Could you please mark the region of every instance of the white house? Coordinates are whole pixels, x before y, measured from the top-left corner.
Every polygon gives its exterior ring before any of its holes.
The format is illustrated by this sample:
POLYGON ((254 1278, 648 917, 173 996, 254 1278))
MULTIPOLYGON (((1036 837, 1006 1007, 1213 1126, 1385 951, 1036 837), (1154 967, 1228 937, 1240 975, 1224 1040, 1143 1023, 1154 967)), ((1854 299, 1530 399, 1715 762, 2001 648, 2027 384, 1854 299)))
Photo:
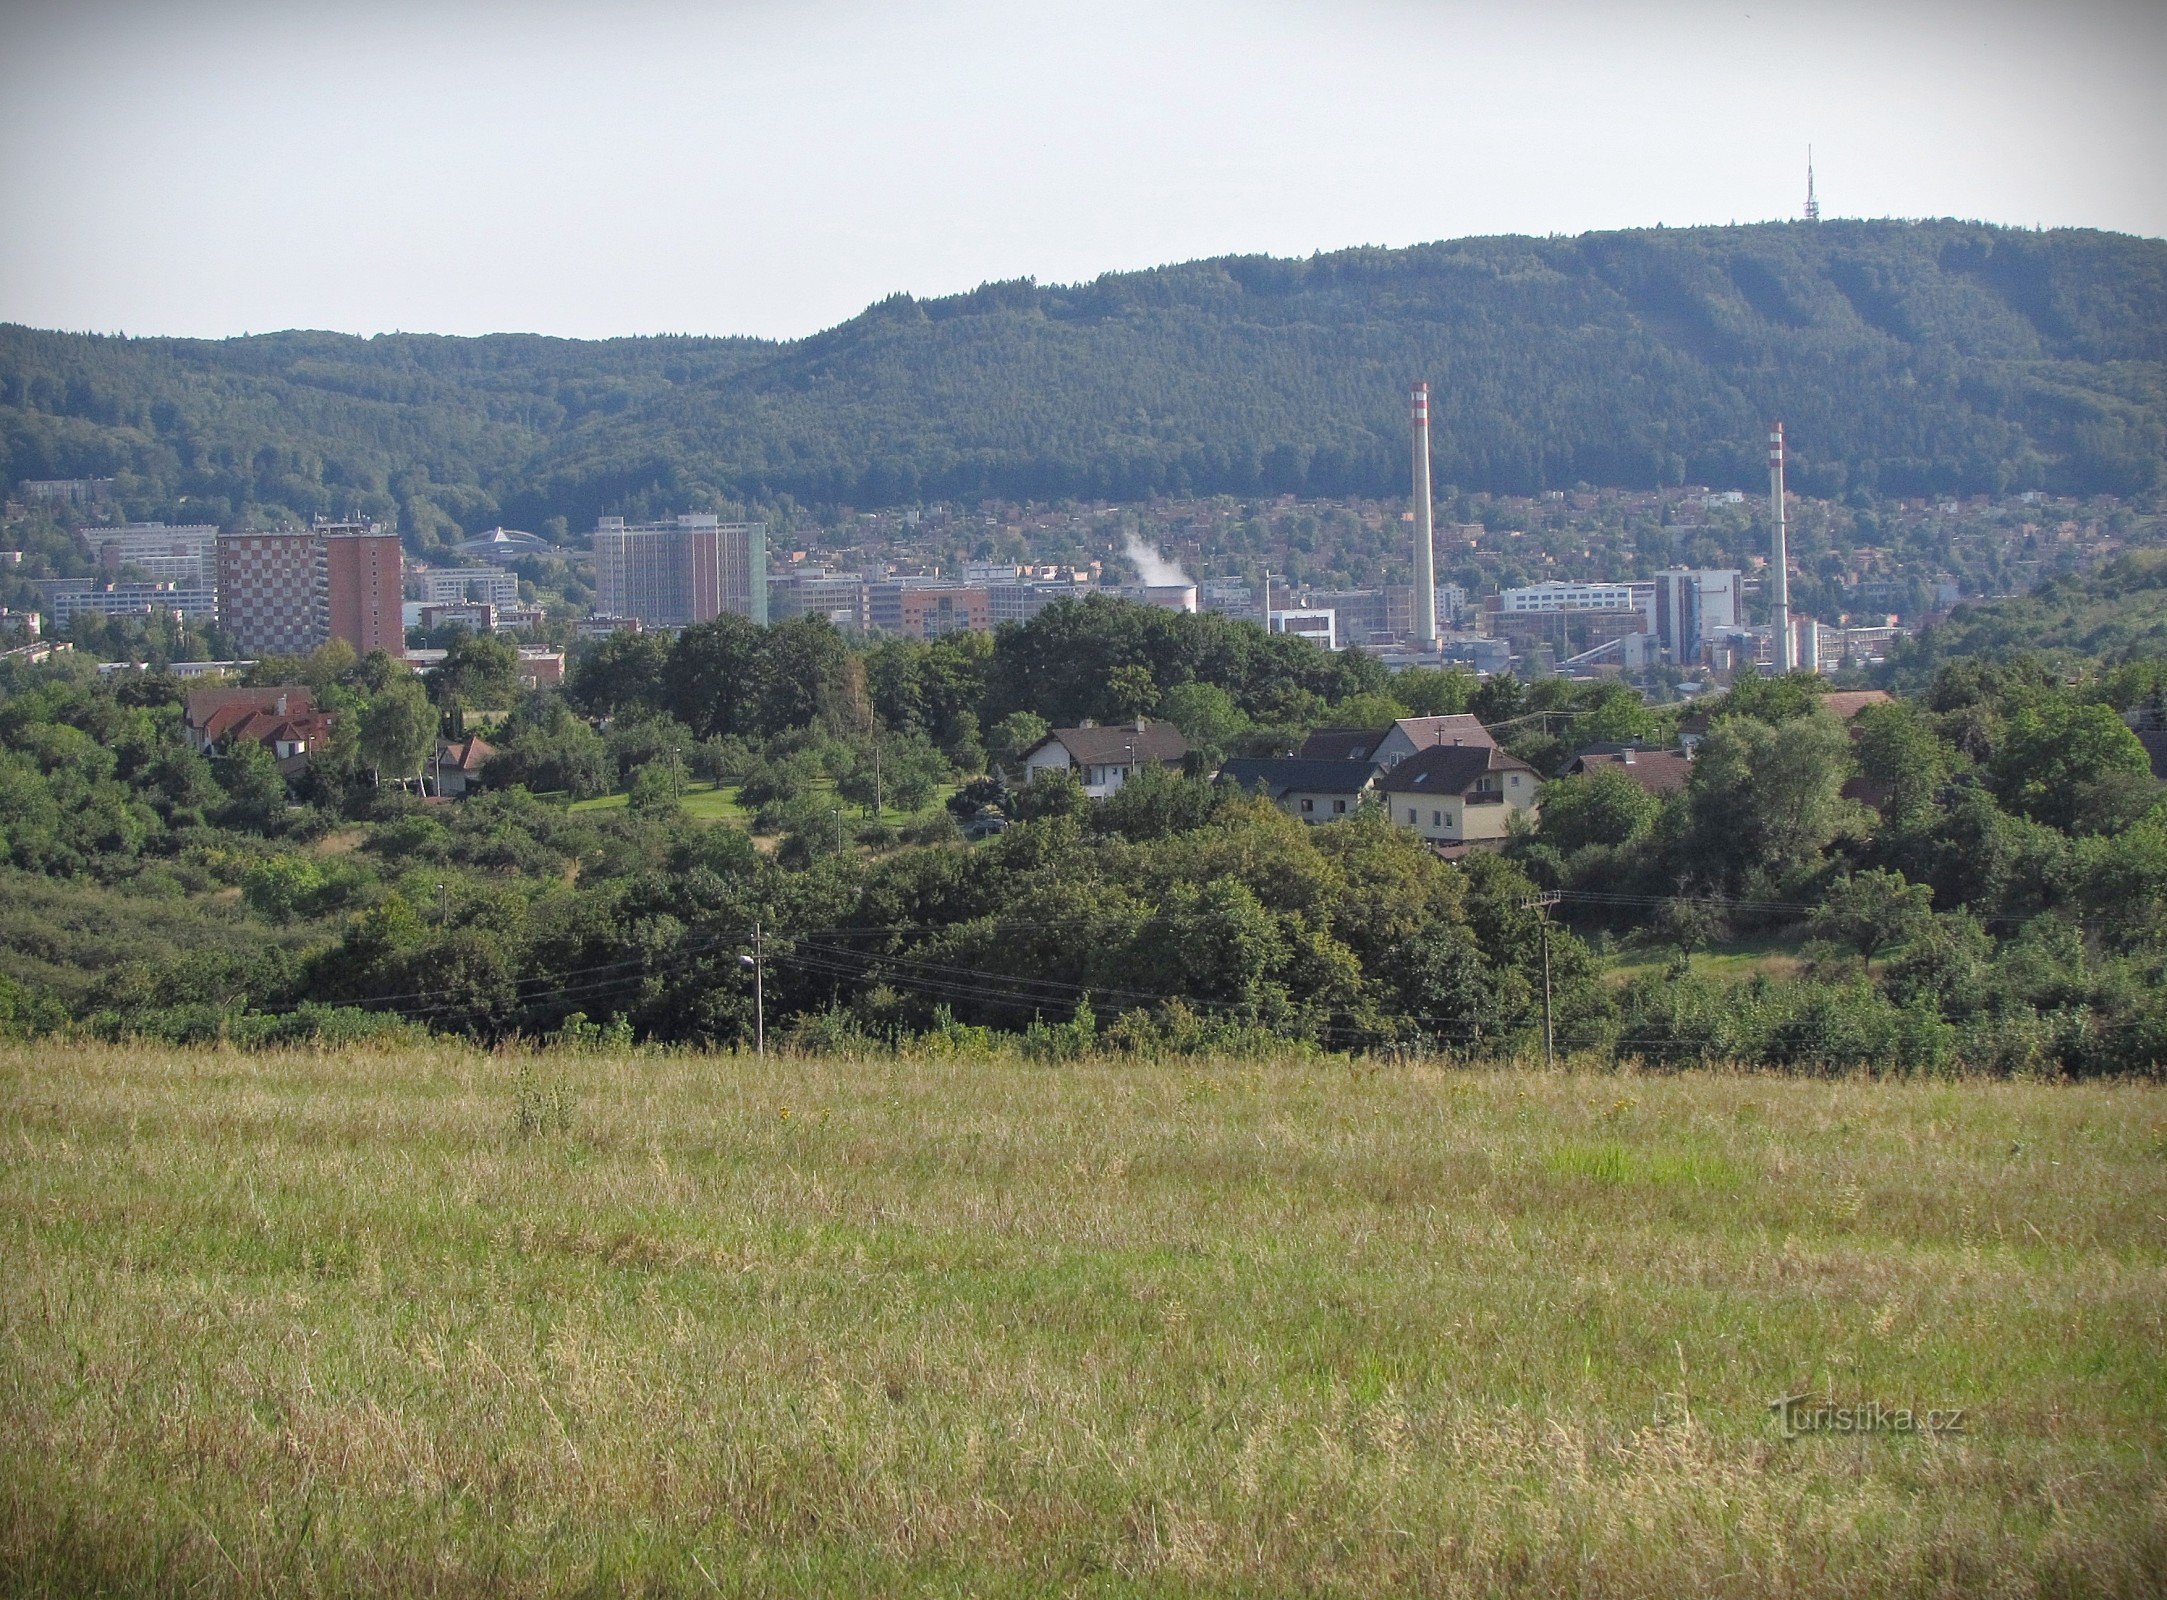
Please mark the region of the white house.
POLYGON ((1021 756, 1027 785, 1051 770, 1073 773, 1087 796, 1096 799, 1112 795, 1142 766, 1153 763, 1179 771, 1190 750, 1179 730, 1171 723, 1153 723, 1142 720, 1103 727, 1087 721, 1080 727, 1053 730, 1021 756))
POLYGON ((1432 845, 1493 847, 1509 837, 1511 817, 1523 815, 1532 823, 1539 814, 1539 776, 1531 766, 1492 747, 1432 746, 1398 763, 1378 781, 1377 789, 1394 823, 1412 829, 1432 845))

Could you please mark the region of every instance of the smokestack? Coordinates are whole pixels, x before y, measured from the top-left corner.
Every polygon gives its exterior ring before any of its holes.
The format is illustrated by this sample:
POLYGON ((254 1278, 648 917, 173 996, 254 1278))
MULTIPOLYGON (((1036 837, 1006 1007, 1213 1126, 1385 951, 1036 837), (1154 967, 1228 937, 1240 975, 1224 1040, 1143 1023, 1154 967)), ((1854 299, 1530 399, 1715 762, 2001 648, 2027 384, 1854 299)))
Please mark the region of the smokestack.
POLYGON ((1772 424, 1769 440, 1771 510, 1771 540, 1770 561, 1773 584, 1771 608, 1772 644, 1772 662, 1777 675, 1788 674, 1794 667, 1791 625, 1788 604, 1787 540, 1784 476, 1784 435, 1782 422, 1772 424))
POLYGON ((1414 549, 1414 631, 1416 647, 1434 650, 1439 642, 1436 608, 1429 429, 1429 392, 1427 382, 1416 382, 1413 387, 1413 501, 1415 520, 1414 549))

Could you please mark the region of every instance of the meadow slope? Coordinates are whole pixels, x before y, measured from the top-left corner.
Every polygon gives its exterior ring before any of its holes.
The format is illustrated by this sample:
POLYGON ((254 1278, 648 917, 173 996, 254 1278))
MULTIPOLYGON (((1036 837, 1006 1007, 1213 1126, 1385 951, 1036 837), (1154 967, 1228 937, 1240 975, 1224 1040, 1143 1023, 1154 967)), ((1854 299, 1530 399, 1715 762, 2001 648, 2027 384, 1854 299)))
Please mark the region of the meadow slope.
POLYGON ((0 1068, 0 1593, 809 1593, 2142 1594, 2167 1586, 2167 1091, 2152 1085, 1825 1081, 1703 1072, 1659 1077, 1288 1061, 1165 1063, 479 1054, 434 1050, 273 1054, 8 1046, 0 1068), (1962 1432, 1781 1437, 1766 1402, 1800 1392, 1843 1403, 1964 1408, 1962 1432))

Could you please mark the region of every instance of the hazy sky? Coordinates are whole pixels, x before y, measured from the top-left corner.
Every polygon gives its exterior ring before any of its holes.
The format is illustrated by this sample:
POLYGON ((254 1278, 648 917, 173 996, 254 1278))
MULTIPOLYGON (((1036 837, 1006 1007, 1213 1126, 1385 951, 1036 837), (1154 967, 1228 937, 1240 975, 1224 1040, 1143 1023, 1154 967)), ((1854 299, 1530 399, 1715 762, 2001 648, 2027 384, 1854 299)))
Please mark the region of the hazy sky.
POLYGON ((357 0, 0 0, 0 319, 65 328, 210 335, 276 329, 806 334, 898 289, 931 296, 1023 274, 1049 282, 1227 252, 1290 253, 1481 234, 1758 220, 1798 214, 1810 141, 1828 216, 1956 216, 2167 235, 2167 4, 2069 3, 1462 3, 1457 0, 934 0, 660 0, 613 3, 357 0))

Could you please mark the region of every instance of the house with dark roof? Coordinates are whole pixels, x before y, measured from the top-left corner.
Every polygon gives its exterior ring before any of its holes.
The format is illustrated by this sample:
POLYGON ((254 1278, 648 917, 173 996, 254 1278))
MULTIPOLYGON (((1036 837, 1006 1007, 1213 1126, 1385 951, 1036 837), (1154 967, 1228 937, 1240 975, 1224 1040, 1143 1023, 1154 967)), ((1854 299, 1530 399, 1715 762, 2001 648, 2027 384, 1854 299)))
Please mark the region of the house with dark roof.
POLYGON ((1378 780, 1377 788, 1393 823, 1412 829, 1431 844, 1455 853, 1468 848, 1496 848, 1509 836, 1513 817, 1523 817, 1531 824, 1539 817, 1539 775, 1532 766, 1491 746, 1443 745, 1430 747, 1406 758, 1378 780))
POLYGON ((1020 757, 1027 785, 1052 771, 1072 772, 1088 797, 1096 799, 1112 795, 1141 768, 1153 764, 1179 772, 1190 753, 1186 740, 1173 724, 1139 720, 1105 726, 1087 722, 1075 728, 1054 729, 1020 757))
POLYGON ((1685 752, 1676 750, 1653 750, 1622 744, 1594 745, 1577 753, 1559 768, 1558 777, 1574 776, 1601 770, 1617 770, 1646 791, 1659 797, 1683 791, 1690 776, 1691 760, 1685 752))
POLYGON ((1365 761, 1381 773, 1422 749, 1444 746, 1495 747, 1495 740, 1475 716, 1465 714, 1402 718, 1382 729, 1326 728, 1312 732, 1295 754, 1302 759, 1365 761))
POLYGON ((1284 758, 1231 758, 1222 765, 1215 781, 1244 791, 1259 793, 1299 820, 1315 824, 1353 816, 1377 780, 1378 771, 1364 760, 1288 757, 1284 758))

